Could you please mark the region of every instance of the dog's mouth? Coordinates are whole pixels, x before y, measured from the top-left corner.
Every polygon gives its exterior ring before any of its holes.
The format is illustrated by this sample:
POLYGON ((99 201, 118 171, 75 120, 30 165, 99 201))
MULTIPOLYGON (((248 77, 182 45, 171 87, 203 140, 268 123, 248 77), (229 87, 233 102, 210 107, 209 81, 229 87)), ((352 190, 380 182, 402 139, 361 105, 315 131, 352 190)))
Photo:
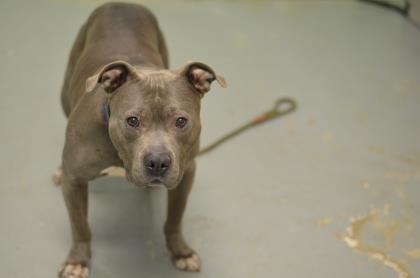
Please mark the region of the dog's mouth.
POLYGON ((155 178, 157 179, 152 179, 151 181, 144 183, 137 183, 131 182, 136 186, 142 188, 155 188, 160 187, 165 188, 169 190, 175 188, 175 186, 166 184, 162 179, 159 179, 155 178))
POLYGON ((164 184, 163 184, 162 180, 158 178, 154 178, 156 179, 153 179, 150 183, 145 186, 146 187, 150 188, 153 187, 163 187, 167 188, 169 187, 164 184))
POLYGON ((176 180, 174 183, 171 178, 166 176, 160 177, 141 176, 141 177, 126 170, 126 177, 127 181, 133 184, 138 187, 142 188, 159 187, 164 187, 167 189, 172 189, 176 187, 177 183, 176 180))
POLYGON ((150 187, 162 185, 163 183, 162 178, 153 178, 147 186, 152 186, 150 187))

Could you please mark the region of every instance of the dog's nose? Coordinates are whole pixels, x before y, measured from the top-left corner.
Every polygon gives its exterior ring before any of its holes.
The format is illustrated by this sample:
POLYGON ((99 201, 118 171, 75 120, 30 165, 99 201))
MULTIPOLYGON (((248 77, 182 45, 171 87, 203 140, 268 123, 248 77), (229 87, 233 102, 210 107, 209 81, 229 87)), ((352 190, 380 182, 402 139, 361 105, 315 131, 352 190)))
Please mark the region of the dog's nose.
POLYGON ((167 171, 170 166, 171 162, 171 160, 170 156, 166 153, 148 153, 144 158, 144 166, 149 175, 156 176, 162 176, 167 171))

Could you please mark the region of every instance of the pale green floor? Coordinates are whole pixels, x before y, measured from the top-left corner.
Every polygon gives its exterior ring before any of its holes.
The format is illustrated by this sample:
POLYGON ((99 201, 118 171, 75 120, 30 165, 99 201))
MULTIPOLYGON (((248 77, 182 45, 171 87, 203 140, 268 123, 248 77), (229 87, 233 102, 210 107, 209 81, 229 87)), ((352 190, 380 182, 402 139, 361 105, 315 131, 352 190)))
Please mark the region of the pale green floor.
MULTIPOLYGON (((147 1, 147 5, 155 12, 167 39, 173 67, 193 58, 205 61, 226 77, 229 83, 228 91, 216 88, 203 99, 203 145, 269 107, 278 96, 292 96, 300 103, 298 112, 249 132, 198 160, 198 174, 185 219, 185 234, 192 246, 201 254, 204 266, 202 274, 186 274, 174 270, 165 251, 161 229, 164 218, 165 190, 142 191, 117 178, 103 178, 92 183, 90 199, 90 220, 94 234, 92 277, 209 277, 213 278, 298 277, 388 278, 398 276, 394 270, 350 249, 340 238, 345 233, 351 217, 362 216, 375 209, 379 211, 376 221, 363 227, 363 237, 367 244, 379 248, 405 264, 413 277, 420 277, 420 259, 406 253, 420 248, 420 52, 420 31, 397 14, 353 1, 243 1, 147 1), (383 233, 394 226, 395 233, 383 233), (388 234, 388 246, 384 243, 388 234)), ((66 122, 59 103, 59 93, 69 50, 79 27, 98 2, 67 1, 0 1, 0 144, 0 191, 0 278, 53 277, 68 250, 70 242, 69 225, 60 190, 52 185, 51 174, 59 163, 66 122)))

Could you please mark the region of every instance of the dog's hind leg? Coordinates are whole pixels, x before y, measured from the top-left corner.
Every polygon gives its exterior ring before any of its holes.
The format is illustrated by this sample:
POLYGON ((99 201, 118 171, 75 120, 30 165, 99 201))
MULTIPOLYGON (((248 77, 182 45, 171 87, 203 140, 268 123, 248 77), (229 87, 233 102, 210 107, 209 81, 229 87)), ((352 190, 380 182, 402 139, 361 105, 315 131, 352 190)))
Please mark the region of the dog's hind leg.
POLYGON ((53 181, 55 185, 59 186, 60 184, 61 186, 63 172, 62 170, 62 166, 59 166, 54 172, 52 178, 53 181))

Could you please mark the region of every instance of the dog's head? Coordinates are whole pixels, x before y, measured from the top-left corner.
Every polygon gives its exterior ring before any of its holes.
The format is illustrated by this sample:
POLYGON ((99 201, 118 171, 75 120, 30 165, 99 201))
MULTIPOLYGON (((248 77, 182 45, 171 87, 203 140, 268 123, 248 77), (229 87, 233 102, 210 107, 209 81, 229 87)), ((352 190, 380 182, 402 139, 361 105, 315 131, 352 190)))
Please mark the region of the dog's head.
POLYGON ((138 186, 144 186, 160 182, 170 189, 176 187, 182 179, 184 172, 190 165, 198 151, 201 127, 200 120, 200 101, 204 94, 210 90, 211 83, 215 80, 223 87, 227 86, 225 80, 206 64, 198 62, 189 62, 175 70, 161 70, 139 69, 123 61, 115 61, 105 66, 86 81, 86 88, 88 92, 102 90, 107 94, 110 115, 108 125, 109 136, 123 163, 127 173, 127 179, 138 186))

